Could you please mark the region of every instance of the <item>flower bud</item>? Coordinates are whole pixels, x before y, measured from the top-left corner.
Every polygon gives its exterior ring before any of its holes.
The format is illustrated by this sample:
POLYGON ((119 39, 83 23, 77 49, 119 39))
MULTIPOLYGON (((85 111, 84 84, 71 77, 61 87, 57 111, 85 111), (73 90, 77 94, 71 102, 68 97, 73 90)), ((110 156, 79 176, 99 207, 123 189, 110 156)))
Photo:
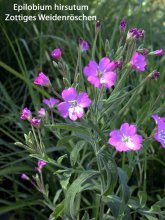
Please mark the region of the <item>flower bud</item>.
POLYGON ((122 19, 120 22, 119 28, 121 33, 124 33, 126 29, 126 23, 125 19, 122 19))
POLYGON ((61 57, 62 53, 60 49, 61 48, 55 48, 51 53, 51 57, 56 60, 57 60, 61 57))
POLYGON ((50 81, 48 77, 42 72, 40 72, 33 82, 33 83, 37 85, 49 87, 50 85, 50 81))
POLYGON ((29 180, 29 177, 24 173, 21 174, 21 179, 25 180, 29 180))
POLYGON ((131 30, 130 28, 127 34, 127 42, 140 39, 143 38, 144 34, 144 30, 142 29, 135 28, 131 28, 131 30))
POLYGON ((123 62, 119 60, 115 60, 117 61, 114 61, 115 69, 120 69, 122 66, 123 62))
POLYGON ((149 55, 162 56, 164 53, 163 49, 158 49, 160 50, 153 51, 148 54, 149 55))
POLYGON ((38 112, 38 117, 40 117, 41 118, 45 116, 46 112, 44 108, 40 108, 40 110, 38 112))
POLYGON ((33 117, 35 118, 32 118, 32 120, 30 122, 33 127, 39 127, 41 120, 37 118, 33 117))
POLYGON ((159 72, 156 70, 152 71, 148 76, 148 78, 153 80, 159 78, 160 76, 160 72, 159 72))
POLYGON ((88 42, 82 39, 79 40, 79 45, 82 52, 84 52, 89 49, 89 45, 88 42))
POLYGON ((42 168, 46 165, 46 162, 41 160, 38 160, 38 165, 35 169, 36 171, 41 172, 42 168))
POLYGON ((102 24, 100 20, 97 20, 96 23, 96 29, 101 29, 102 24))
POLYGON ((23 109, 22 108, 21 114, 21 118, 20 116, 21 120, 26 120, 30 121, 32 116, 32 114, 30 110, 26 107, 23 109))

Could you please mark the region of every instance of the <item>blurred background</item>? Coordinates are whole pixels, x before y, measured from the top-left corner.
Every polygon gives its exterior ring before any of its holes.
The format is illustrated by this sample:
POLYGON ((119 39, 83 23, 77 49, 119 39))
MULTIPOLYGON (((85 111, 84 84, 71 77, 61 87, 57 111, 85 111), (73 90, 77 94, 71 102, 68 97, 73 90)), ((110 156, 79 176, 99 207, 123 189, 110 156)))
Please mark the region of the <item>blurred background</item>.
MULTIPOLYGON (((62 79, 63 77, 55 66, 50 57, 50 53, 54 48, 59 47, 62 49, 64 59, 71 74, 72 79, 77 59, 77 43, 79 38, 83 38, 87 40, 91 46, 94 38, 95 22, 54 21, 50 22, 42 22, 38 21, 34 22, 11 22, 4 21, 4 14, 8 13, 13 14, 13 5, 14 3, 21 4, 25 3, 32 4, 52 4, 52 0, 34 0, 24 1, 0 0, 1 18, 1 25, 0 38, 1 42, 0 59, 0 104, 1 108, 0 119, 0 194, 0 219, 47 219, 49 212, 42 203, 42 198, 40 194, 27 183, 23 182, 20 178, 21 172, 29 172, 33 171, 35 164, 35 160, 29 158, 28 154, 25 150, 13 145, 17 141, 24 142, 24 138, 23 134, 29 130, 28 124, 20 120, 20 111, 24 106, 28 106, 35 111, 40 107, 41 101, 45 94, 43 90, 36 89, 31 82, 40 70, 45 72, 50 78, 54 82, 54 86, 59 93, 64 86, 62 79)), ((122 18, 125 18, 127 23, 127 30, 132 27, 137 27, 145 30, 145 48, 152 50, 163 48, 165 44, 165 0, 89 0, 73 0, 71 1, 65 0, 53 2, 55 3, 70 4, 81 4, 89 6, 89 10, 84 13, 88 15, 96 15, 98 20, 102 21, 102 29, 101 34, 97 43, 97 50, 98 58, 105 54, 105 41, 109 40, 111 52, 117 47, 119 40, 119 23, 122 18)), ((165 168, 164 153, 162 149, 156 148, 156 151, 152 152, 155 156, 149 161, 149 165, 153 167, 148 173, 150 180, 148 184, 149 203, 155 202, 157 193, 165 194, 163 187, 165 185, 159 180, 165 178, 165 168)), ((153 82, 146 87, 144 97, 139 101, 141 109, 150 99, 155 100, 165 84, 165 57, 158 58, 150 58, 149 71, 156 69, 162 74, 157 82, 153 82)), ((162 101, 154 106, 153 112, 159 112, 163 115, 165 112, 161 105, 162 101)), ((56 143, 56 139, 48 143, 51 152, 57 151, 53 147, 56 143)), ((90 51, 82 60, 85 65, 90 58, 90 51)), ((147 127, 144 113, 143 120, 146 132, 150 131, 149 124, 147 127)), ((36 12, 24 11, 20 14, 29 15, 36 14, 36 12)), ((55 180, 52 180, 52 191, 57 188, 55 180)), ((62 15, 71 14, 67 11, 57 12, 62 15)), ((71 13, 81 14, 81 10, 71 13)), ((142 114, 139 110, 138 114, 142 114)), ((49 11, 48 14, 53 13, 49 11)))

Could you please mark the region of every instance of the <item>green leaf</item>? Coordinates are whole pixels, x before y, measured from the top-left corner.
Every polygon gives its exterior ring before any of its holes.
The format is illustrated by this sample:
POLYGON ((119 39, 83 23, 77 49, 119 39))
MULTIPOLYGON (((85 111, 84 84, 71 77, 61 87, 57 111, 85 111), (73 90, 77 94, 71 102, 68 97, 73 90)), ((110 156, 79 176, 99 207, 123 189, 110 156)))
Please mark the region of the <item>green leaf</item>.
POLYGON ((71 140, 77 138, 77 136, 69 135, 71 136, 67 136, 63 137, 59 140, 58 139, 57 146, 62 146, 69 143, 71 140))
POLYGON ((158 220, 158 218, 145 214, 145 217, 149 220, 158 220))
POLYGON ((10 174, 23 172, 27 171, 31 171, 32 170, 31 167, 30 167, 26 165, 22 165, 20 166, 13 166, 5 168, 0 170, 0 176, 10 174))
POLYGON ((60 156, 57 160, 57 164, 60 165, 61 165, 62 162, 64 158, 67 158, 67 154, 60 156))
POLYGON ((122 169, 118 167, 118 171, 119 179, 121 185, 122 195, 122 201, 119 212, 119 216, 122 216, 125 210, 128 203, 128 201, 130 197, 130 193, 129 188, 127 184, 128 179, 126 174, 122 169))
POLYGON ((71 85, 69 81, 66 77, 63 77, 63 82, 65 86, 66 87, 70 87, 71 85))
POLYGON ((87 134, 89 135, 88 131, 87 133, 87 130, 84 129, 84 127, 79 126, 73 123, 71 124, 59 123, 57 123, 53 125, 49 124, 51 125, 46 125, 44 126, 48 127, 52 129, 53 128, 58 129, 62 129, 76 132, 80 132, 87 135, 87 134))
POLYGON ((85 213, 82 218, 82 220, 89 220, 89 215, 86 210, 85 213))
POLYGON ((112 193, 113 192, 116 185, 118 176, 117 173, 117 166, 114 160, 110 154, 109 152, 105 151, 100 153, 99 153, 98 157, 102 164, 103 170, 103 172, 105 168, 104 182, 107 184, 105 184, 104 195, 108 195, 112 193))
POLYGON ((0 212, 1 214, 14 210, 19 209, 23 209, 21 208, 30 206, 34 205, 38 205, 36 204, 40 205, 41 203, 42 202, 38 200, 40 199, 34 198, 32 198, 28 200, 22 200, 16 201, 13 203, 9 203, 9 204, 5 206, 1 206, 0 208, 0 212))
POLYGON ((25 148, 27 150, 29 150, 29 147, 26 145, 20 142, 15 142, 14 144, 17 146, 25 148))
POLYGON ((88 123, 89 125, 93 130, 97 132, 97 133, 104 142, 106 140, 106 136, 104 134, 96 124, 94 124, 90 119, 88 123))
POLYGON ((79 211, 77 205, 76 207, 76 203, 77 195, 83 191, 88 189, 89 185, 84 184, 91 179, 97 173, 90 171, 87 172, 83 173, 72 183, 67 192, 65 198, 64 207, 65 213, 68 217, 71 220, 71 219, 74 220, 76 219, 76 216, 78 212, 79 211))
POLYGON ((117 219, 119 212, 121 203, 121 199, 117 196, 115 195, 110 195, 105 197, 104 195, 103 200, 106 205, 107 203, 107 205, 111 210, 112 214, 115 218, 116 219, 117 219))
POLYGON ((165 208, 165 197, 163 198, 154 204, 151 208, 153 210, 155 210, 155 207, 159 206, 161 208, 165 208))
POLYGON ((67 190, 67 185, 68 187, 69 182, 72 172, 68 172, 70 171, 67 172, 67 170, 64 174, 63 172, 63 174, 60 178, 60 183, 62 187, 62 189, 67 190))
POLYGON ((85 142, 84 144, 84 141, 79 141, 74 147, 72 151, 71 150, 70 159, 71 164, 73 167, 76 163, 78 159, 79 153, 84 146, 85 142))
POLYGON ((50 215, 49 220, 57 220, 59 216, 60 218, 63 214, 64 210, 64 199, 62 202, 58 204, 52 214, 50 215))
POLYGON ((140 202, 139 200, 140 204, 140 207, 143 208, 144 208, 147 200, 147 196, 146 192, 140 191, 139 190, 138 195, 140 202))
POLYGON ((59 189, 58 192, 57 190, 53 200, 53 204, 57 204, 56 203, 59 198, 61 193, 62 193, 62 189, 59 189))

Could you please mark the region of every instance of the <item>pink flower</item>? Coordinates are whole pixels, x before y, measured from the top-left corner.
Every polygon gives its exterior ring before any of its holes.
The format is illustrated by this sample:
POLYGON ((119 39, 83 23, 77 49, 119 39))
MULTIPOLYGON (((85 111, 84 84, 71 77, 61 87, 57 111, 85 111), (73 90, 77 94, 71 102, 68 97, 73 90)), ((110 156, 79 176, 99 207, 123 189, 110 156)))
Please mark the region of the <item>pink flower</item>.
POLYGON ((51 53, 51 57, 56 60, 57 60, 61 57, 62 53, 60 49, 61 48, 58 48, 54 49, 51 53))
POLYGON ((84 73, 87 77, 87 80, 96 87, 100 87, 99 88, 103 86, 107 88, 109 88, 113 86, 114 85, 117 78, 117 76, 115 72, 112 71, 116 68, 115 62, 114 61, 110 62, 110 59, 107 57, 105 57, 100 60, 99 64, 98 64, 94 61, 91 60, 88 65, 89 66, 84 67, 84 73))
POLYGON ((41 120, 37 118, 33 117, 35 118, 32 118, 30 122, 33 127, 38 127, 40 124, 41 120))
POLYGON ((60 101, 59 100, 52 97, 49 99, 43 99, 43 103, 50 107, 50 108, 54 108, 55 104, 56 104, 60 101))
POLYGON ((142 72, 145 71, 145 66, 146 68, 147 63, 145 59, 145 56, 141 54, 140 54, 137 52, 135 52, 130 62, 130 63, 132 67, 132 69, 142 72))
POLYGON ((40 118, 45 116, 46 112, 44 108, 40 108, 38 112, 38 117, 40 117, 40 118))
POLYGON ((84 52, 89 49, 89 45, 88 42, 82 39, 80 39, 79 44, 82 51, 83 52, 84 52))
POLYGON ((37 170, 35 171, 41 172, 42 168, 46 165, 46 162, 41 160, 38 160, 38 165, 35 169, 37 170))
POLYGON ((140 150, 142 141, 143 141, 142 136, 136 134, 136 126, 134 125, 130 125, 127 123, 123 123, 120 128, 120 130, 116 130, 112 131, 109 135, 110 135, 109 144, 110 144, 115 147, 117 151, 121 152, 133 150, 136 151, 136 150, 140 150))
POLYGON ((34 84, 42 86, 50 86, 50 81, 48 77, 42 72, 40 72, 38 76, 35 78, 34 83, 34 84))
POLYGON ((152 117, 155 121, 157 125, 157 130, 154 136, 155 139, 160 143, 161 143, 162 147, 165 148, 165 117, 160 117, 157 115, 152 115, 152 117))
POLYGON ((63 100, 64 98, 64 102, 61 102, 58 106, 58 110, 60 114, 63 118, 67 118, 69 116, 70 119, 73 120, 77 120, 78 118, 82 118, 84 114, 84 108, 89 107, 91 103, 91 101, 89 98, 87 93, 83 92, 82 91, 79 95, 77 92, 75 88, 71 87, 70 88, 63 90, 62 95, 63 100))
POLYGON ((31 120, 32 114, 30 110, 26 107, 23 109, 22 109, 21 113, 21 117, 19 117, 23 120, 31 120))
POLYGON ((21 174, 21 179, 25 180, 29 180, 29 177, 24 173, 21 174))
POLYGON ((164 53, 163 49, 160 49, 149 53, 149 55, 162 56, 164 53))

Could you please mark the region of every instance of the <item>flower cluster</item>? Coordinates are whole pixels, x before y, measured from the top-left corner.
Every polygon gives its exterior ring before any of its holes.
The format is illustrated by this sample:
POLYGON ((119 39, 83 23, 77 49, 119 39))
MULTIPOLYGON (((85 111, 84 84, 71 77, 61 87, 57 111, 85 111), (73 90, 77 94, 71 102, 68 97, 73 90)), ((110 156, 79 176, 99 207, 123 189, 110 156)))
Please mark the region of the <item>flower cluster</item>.
MULTIPOLYGON (((42 160, 38 160, 37 165, 37 167, 35 167, 35 170, 40 173, 42 172, 42 169, 45 165, 46 167, 46 162, 42 160)), ((28 174, 22 173, 21 175, 21 179, 26 180, 30 180, 30 178, 26 175, 28 174)))
POLYGON ((37 115, 39 116, 37 117, 33 117, 32 119, 32 112, 26 107, 22 109, 20 118, 22 119, 20 120, 28 120, 33 127, 39 127, 39 126, 41 122, 41 118, 45 116, 46 114, 46 112, 44 108, 40 108, 37 115))
POLYGON ((23 180, 27 180, 28 181, 40 192, 45 195, 46 195, 47 192, 45 186, 43 178, 42 170, 45 165, 46 167, 46 162, 42 160, 38 160, 37 167, 35 167, 35 171, 37 171, 36 175, 31 178, 29 176, 28 177, 26 173, 22 173, 21 175, 21 179, 23 180))
MULTIPOLYGON (((43 104, 47 105, 52 111, 56 106, 60 115, 64 118, 68 118, 74 121, 83 117, 85 113, 85 109, 89 107, 93 103, 85 91, 79 91, 71 85, 69 88, 65 88, 61 94, 61 100, 51 97, 48 99, 43 99, 43 104)), ((108 88, 115 86, 117 79, 117 69, 121 69, 125 63, 120 60, 113 60, 111 61, 109 57, 105 56, 106 57, 102 57, 98 63, 94 60, 89 60, 88 65, 83 68, 83 72, 86 77, 88 82, 98 89, 103 87, 108 88)), ((140 150, 142 146, 143 139, 141 135, 137 134, 137 129, 136 125, 125 123, 123 123, 119 130, 114 130, 110 132, 109 144, 115 147, 117 151, 122 152, 133 150, 134 151, 140 150)), ((133 51, 131 60, 129 61, 129 65, 132 69, 140 72, 144 72, 146 70, 147 62, 146 56, 151 55, 160 56, 164 54, 163 48, 152 52, 145 48, 137 49, 138 50, 133 51)), ((22 110, 21 115, 21 119, 30 121, 31 125, 35 127, 40 126, 41 118, 45 116, 46 112, 44 108, 40 108, 38 112, 38 117, 32 118, 32 113, 27 107, 22 110)), ((157 122, 157 131, 154 136, 157 141, 161 143, 164 148, 165 146, 165 118, 160 118, 156 115, 152 115, 153 119, 157 122)), ((127 34, 127 40, 136 40, 141 39, 144 35, 144 30, 136 28, 130 28, 127 34)), ((52 87, 51 83, 48 77, 42 72, 40 72, 34 81, 34 84, 47 87, 52 87)), ((89 49, 89 43, 83 39, 80 39, 79 44, 79 49, 83 52, 89 49)), ((60 48, 55 48, 51 53, 51 57, 56 60, 60 59, 62 53, 60 48)), ((160 74, 158 71, 154 70, 149 74, 148 78, 153 79, 159 78, 160 74)), ((126 27, 126 23, 124 19, 120 23, 119 28, 121 33, 124 34, 126 27)), ((39 161, 36 170, 40 172, 42 168, 45 164, 45 162, 39 161)), ((96 23, 96 28, 100 27, 101 23, 96 23)), ((26 178, 24 174, 22 178, 26 178)))

